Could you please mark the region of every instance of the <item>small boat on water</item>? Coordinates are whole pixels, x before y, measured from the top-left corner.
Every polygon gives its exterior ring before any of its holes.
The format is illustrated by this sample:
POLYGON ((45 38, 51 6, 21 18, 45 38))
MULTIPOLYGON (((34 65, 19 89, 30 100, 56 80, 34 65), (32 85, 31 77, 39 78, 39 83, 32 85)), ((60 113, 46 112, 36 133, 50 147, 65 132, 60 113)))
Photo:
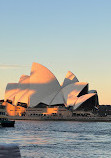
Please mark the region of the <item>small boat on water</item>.
POLYGON ((0 125, 3 127, 14 127, 15 121, 11 120, 8 119, 6 115, 6 112, 5 107, 4 107, 0 105, 0 125))
POLYGON ((1 120, 0 122, 2 127, 14 127, 15 121, 10 120, 6 119, 8 120, 1 120))

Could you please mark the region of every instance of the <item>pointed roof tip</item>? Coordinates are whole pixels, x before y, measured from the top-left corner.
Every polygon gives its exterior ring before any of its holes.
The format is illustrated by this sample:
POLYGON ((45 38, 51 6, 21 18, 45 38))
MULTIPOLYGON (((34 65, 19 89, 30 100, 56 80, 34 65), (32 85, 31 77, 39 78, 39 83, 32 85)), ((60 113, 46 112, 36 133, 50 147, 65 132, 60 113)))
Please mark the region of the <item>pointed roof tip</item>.
POLYGON ((65 77, 66 78, 67 78, 72 80, 74 76, 75 78, 75 75, 70 71, 68 71, 65 77))
POLYGON ((35 62, 32 62, 32 65, 36 64, 40 64, 39 63, 35 62))
POLYGON ((32 66, 36 66, 34 65, 39 66, 37 65, 44 67, 48 69, 48 68, 41 64, 36 62, 32 62, 32 66))
POLYGON ((78 83, 79 81, 76 76, 75 74, 70 71, 68 71, 65 78, 68 79, 73 80, 75 77, 78 83))
POLYGON ((45 66, 39 63, 33 62, 32 64, 30 76, 36 72, 37 73, 38 71, 37 77, 39 73, 41 76, 46 76, 47 80, 48 78, 52 78, 53 81, 54 79, 58 82, 59 86, 60 86, 59 82, 56 77, 51 71, 52 70, 50 70, 45 66))
POLYGON ((69 84, 77 82, 79 82, 79 81, 75 75, 70 71, 68 71, 63 82, 64 83, 61 83, 62 88, 68 85, 69 84))
POLYGON ((27 78, 31 76, 27 75, 23 74, 24 75, 21 75, 18 83, 20 83, 27 78))

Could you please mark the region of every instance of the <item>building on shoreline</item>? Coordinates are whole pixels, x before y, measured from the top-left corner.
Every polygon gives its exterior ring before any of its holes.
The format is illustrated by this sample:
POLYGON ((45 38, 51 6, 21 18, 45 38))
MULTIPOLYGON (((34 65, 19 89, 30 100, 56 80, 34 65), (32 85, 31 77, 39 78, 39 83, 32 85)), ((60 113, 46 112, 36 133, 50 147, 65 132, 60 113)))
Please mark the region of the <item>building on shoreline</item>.
POLYGON ((99 104, 98 99, 98 95, 96 90, 89 90, 88 83, 86 82, 79 82, 78 78, 71 72, 69 70, 62 84, 60 85, 58 81, 52 72, 48 69, 42 65, 37 63, 33 63, 31 69, 30 76, 26 75, 22 75, 20 78, 18 83, 8 83, 6 88, 5 95, 5 102, 3 103, 6 107, 7 113, 10 116, 28 116, 32 117, 36 116, 36 117, 40 116, 47 117, 51 116, 56 117, 71 117, 77 113, 78 115, 78 111, 83 111, 82 116, 85 112, 89 111, 90 112, 94 110, 99 104))

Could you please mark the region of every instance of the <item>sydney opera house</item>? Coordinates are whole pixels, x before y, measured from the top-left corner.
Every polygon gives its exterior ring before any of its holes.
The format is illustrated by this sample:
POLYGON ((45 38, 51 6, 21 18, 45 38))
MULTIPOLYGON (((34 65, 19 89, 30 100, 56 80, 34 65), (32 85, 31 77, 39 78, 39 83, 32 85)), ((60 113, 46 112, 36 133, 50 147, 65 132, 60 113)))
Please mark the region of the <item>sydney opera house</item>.
POLYGON ((26 75, 22 75, 20 78, 18 83, 8 83, 6 88, 5 95, 5 100, 4 104, 6 107, 8 115, 13 116, 17 116, 30 117, 28 118, 35 117, 40 117, 44 118, 49 117, 54 117, 58 118, 71 117, 77 114, 81 111, 85 113, 87 113, 87 111, 93 111, 98 105, 98 95, 96 90, 89 90, 88 87, 88 83, 86 82, 80 82, 77 78, 72 72, 68 71, 64 80, 62 84, 60 84, 54 75, 49 69, 38 63, 33 63, 31 69, 30 76, 26 75))

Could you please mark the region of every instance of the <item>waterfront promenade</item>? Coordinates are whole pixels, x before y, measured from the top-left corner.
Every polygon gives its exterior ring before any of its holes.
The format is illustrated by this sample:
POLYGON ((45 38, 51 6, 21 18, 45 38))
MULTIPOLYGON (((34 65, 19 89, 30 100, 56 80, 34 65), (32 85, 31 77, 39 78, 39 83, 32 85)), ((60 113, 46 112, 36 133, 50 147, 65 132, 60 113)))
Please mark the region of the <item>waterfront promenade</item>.
POLYGON ((45 121, 73 121, 88 122, 111 122, 111 116, 102 117, 98 116, 90 117, 63 117, 65 118, 59 117, 30 117, 20 116, 22 117, 18 116, 13 116, 15 117, 11 116, 8 116, 9 119, 16 120, 30 120, 45 121))

